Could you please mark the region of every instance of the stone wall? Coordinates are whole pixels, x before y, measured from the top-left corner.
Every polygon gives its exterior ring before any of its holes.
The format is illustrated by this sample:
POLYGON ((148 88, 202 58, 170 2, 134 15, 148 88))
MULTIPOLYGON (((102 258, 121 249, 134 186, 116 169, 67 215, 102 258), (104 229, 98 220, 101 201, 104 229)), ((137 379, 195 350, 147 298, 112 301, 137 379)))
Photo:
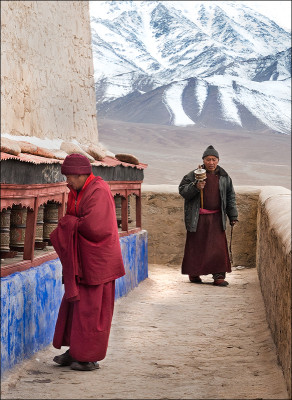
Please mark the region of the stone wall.
POLYGON ((185 231, 183 219, 183 200, 177 192, 177 186, 168 185, 146 185, 142 184, 142 223, 143 229, 147 230, 148 234, 148 258, 150 264, 180 264, 182 257, 185 238, 185 231))
MULTIPOLYGON (((184 219, 184 200, 178 193, 178 187, 174 185, 146 185, 142 184, 142 222, 143 228, 147 230, 149 234, 149 241, 148 245, 149 253, 149 262, 156 264, 180 264, 183 257, 186 234, 184 219)), ((232 235, 232 246, 233 264, 248 267, 255 267, 256 263, 256 224, 257 206, 260 189, 256 187, 244 186, 240 187, 235 187, 240 222, 234 227, 232 235)), ((231 237, 230 227, 228 223, 226 233, 229 245, 231 237)))
POLYGON ((59 138, 70 141, 74 139, 84 144, 98 142, 98 135, 96 115, 93 61, 92 55, 89 7, 89 1, 1 1, 1 127, 2 133, 31 136, 52 139, 59 138))
MULTIPOLYGON (((282 187, 271 187, 235 186, 236 198, 239 214, 239 222, 233 229, 232 246, 233 266, 244 266, 248 268, 256 267, 258 272, 262 292, 267 314, 267 319, 277 350, 279 362, 282 367, 290 396, 291 396, 291 191, 282 187)), ((142 226, 148 233, 149 262, 156 264, 172 264, 181 265, 183 256, 186 233, 184 222, 184 200, 178 193, 178 187, 173 185, 146 185, 142 184, 142 226)), ((228 244, 230 243, 230 227, 228 224, 226 232, 228 244)))
POLYGON ((292 398, 291 385, 291 286, 291 194, 290 190, 279 187, 265 187, 260 194, 258 206, 257 221, 258 226, 257 233, 257 242, 256 263, 266 310, 267 319, 278 351, 278 356, 279 362, 282 366, 287 383, 290 396, 292 398))

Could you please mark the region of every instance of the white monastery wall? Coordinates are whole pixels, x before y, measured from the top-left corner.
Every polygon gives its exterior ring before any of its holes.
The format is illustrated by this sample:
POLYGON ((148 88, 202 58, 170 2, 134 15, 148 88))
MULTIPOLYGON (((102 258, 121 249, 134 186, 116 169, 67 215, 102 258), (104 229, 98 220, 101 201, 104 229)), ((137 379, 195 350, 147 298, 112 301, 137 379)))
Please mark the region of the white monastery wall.
POLYGON ((30 136, 53 139, 58 138, 68 141, 76 140, 84 144, 98 143, 98 136, 95 101, 94 74, 91 41, 89 5, 89 1, 1 1, 1 133, 30 136))

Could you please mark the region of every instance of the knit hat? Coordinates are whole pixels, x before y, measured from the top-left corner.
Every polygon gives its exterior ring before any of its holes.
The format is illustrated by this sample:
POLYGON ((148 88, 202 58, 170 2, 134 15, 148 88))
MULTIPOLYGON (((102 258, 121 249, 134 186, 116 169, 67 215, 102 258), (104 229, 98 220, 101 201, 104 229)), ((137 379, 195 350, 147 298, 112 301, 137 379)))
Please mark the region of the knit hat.
POLYGON ((64 175, 84 175, 91 174, 92 170, 92 168, 90 162, 86 157, 82 155, 77 153, 73 153, 73 154, 68 155, 65 159, 61 167, 61 173, 64 175))
POLYGON ((204 152, 202 158, 203 159, 208 156, 214 156, 218 158, 219 160, 219 154, 214 148, 212 145, 209 145, 204 152))

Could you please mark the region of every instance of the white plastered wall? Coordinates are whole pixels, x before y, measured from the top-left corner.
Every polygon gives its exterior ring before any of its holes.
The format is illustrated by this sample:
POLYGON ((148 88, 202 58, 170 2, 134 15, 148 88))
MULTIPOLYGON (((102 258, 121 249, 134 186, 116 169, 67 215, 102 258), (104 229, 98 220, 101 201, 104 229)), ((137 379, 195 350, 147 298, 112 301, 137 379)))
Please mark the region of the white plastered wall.
POLYGON ((91 43, 89 1, 1 1, 1 133, 53 139, 58 138, 68 141, 74 140, 86 144, 98 142, 98 134, 96 114, 93 61, 91 43))

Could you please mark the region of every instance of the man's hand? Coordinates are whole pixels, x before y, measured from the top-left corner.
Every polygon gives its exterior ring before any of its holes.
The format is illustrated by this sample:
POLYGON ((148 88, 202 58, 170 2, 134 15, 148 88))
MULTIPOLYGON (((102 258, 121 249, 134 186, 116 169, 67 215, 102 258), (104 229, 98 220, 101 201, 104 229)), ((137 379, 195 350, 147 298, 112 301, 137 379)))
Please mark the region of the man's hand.
POLYGON ((232 226, 233 226, 239 221, 237 220, 233 220, 235 221, 231 221, 230 224, 232 226))
POLYGON ((197 189, 201 190, 202 188, 203 190, 206 184, 206 182, 204 181, 198 181, 196 184, 197 189))

